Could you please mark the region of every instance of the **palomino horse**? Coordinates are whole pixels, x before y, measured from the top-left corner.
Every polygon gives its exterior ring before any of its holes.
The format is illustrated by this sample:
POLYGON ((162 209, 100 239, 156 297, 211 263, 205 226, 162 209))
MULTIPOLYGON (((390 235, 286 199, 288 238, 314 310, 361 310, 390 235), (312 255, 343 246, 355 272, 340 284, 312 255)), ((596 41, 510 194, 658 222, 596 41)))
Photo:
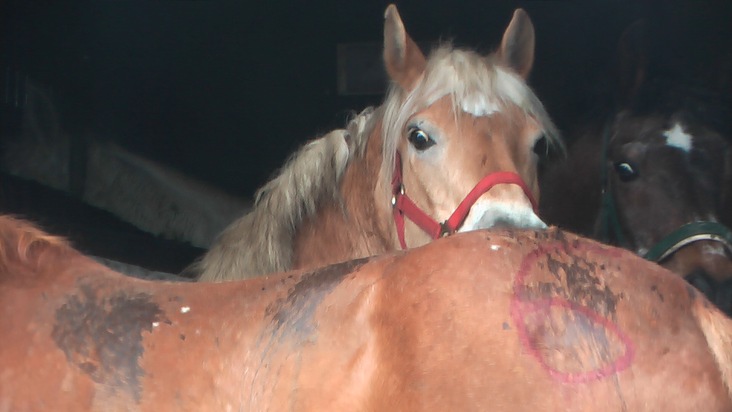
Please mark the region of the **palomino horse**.
POLYGON ((548 222, 579 233, 626 247, 651 260, 656 261, 689 280, 725 310, 732 313, 732 297, 726 284, 732 277, 732 232, 720 223, 723 215, 722 199, 732 173, 732 153, 729 142, 720 133, 719 120, 729 116, 722 111, 713 95, 698 87, 686 87, 677 81, 665 81, 661 77, 646 78, 652 70, 638 42, 642 38, 640 23, 627 30, 620 43, 621 71, 619 104, 589 126, 570 148, 567 160, 550 166, 542 178, 542 194, 541 216, 548 222))
POLYGON ((457 234, 405 252, 346 262, 308 272, 290 272, 237 282, 196 284, 144 281, 117 274, 24 222, 2 217, 0 221, 0 401, 1 410, 199 411, 203 410, 276 411, 671 411, 732 411, 729 386, 732 375, 732 322, 678 276, 631 253, 553 229, 535 232, 502 229, 457 234))
POLYGON ((558 135, 543 106, 524 81, 533 64, 534 29, 527 15, 520 9, 515 12, 496 54, 485 56, 443 45, 426 58, 405 30, 395 6, 390 5, 385 12, 384 45, 385 66, 392 83, 382 107, 363 111, 343 130, 336 130, 304 146, 284 167, 279 175, 257 192, 254 210, 227 228, 205 257, 191 268, 202 280, 215 281, 247 277, 294 268, 307 268, 419 245, 446 234, 501 225, 531 228, 546 227, 534 212, 538 201, 537 160, 550 144, 558 141, 558 135))

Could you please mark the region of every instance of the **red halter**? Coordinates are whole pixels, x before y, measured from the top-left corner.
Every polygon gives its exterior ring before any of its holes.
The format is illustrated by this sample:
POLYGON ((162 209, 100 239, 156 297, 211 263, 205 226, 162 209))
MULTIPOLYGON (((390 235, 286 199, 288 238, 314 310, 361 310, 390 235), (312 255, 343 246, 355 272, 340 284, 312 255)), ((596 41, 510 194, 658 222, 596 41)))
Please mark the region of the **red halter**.
POLYGON ((398 236, 402 249, 406 249, 404 217, 407 217, 434 239, 454 233, 464 221, 473 205, 481 195, 485 193, 497 184, 515 184, 521 188, 531 203, 533 210, 537 212, 537 205, 533 196, 525 183, 517 173, 504 171, 496 172, 490 174, 481 179, 462 201, 448 219, 441 223, 433 219, 415 204, 405 193, 402 178, 401 155, 397 152, 395 159, 395 168, 392 183, 392 189, 393 195, 392 199, 393 213, 398 236))

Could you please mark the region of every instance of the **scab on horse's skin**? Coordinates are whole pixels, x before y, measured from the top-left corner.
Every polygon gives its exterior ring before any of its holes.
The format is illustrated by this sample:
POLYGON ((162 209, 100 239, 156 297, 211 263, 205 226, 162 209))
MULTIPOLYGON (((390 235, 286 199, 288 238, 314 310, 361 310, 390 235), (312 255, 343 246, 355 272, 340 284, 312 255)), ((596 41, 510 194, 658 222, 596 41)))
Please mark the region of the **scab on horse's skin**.
POLYGON ((655 284, 651 286, 651 291, 655 293, 658 297, 661 302, 664 302, 664 297, 663 293, 659 290, 657 284, 656 286, 655 284))

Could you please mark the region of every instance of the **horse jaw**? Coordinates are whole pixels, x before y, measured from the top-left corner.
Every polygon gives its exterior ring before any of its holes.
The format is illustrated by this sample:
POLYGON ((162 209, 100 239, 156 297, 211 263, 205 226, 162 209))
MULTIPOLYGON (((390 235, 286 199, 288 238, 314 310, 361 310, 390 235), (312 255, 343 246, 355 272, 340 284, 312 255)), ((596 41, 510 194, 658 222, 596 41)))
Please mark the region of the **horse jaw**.
POLYGON ((463 224, 457 232, 466 232, 474 230, 491 228, 500 226, 503 227, 513 227, 525 229, 546 229, 547 225, 536 214, 528 203, 512 203, 487 199, 481 199, 473 205, 463 224))

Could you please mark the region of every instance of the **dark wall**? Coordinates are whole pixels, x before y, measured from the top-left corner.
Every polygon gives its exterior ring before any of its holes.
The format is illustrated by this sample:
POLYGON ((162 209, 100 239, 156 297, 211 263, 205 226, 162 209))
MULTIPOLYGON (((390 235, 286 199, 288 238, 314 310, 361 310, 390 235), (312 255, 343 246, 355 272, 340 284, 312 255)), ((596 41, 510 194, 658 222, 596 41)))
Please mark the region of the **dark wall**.
MULTIPOLYGON (((381 42, 384 1, 344 1, 334 0, 292 1, 67 1, 11 0, 2 3, 2 67, 6 70, 19 70, 54 88, 66 131, 120 141, 123 145, 236 193, 249 195, 262 184, 294 149, 308 139, 342 125, 349 112, 379 102, 380 96, 338 96, 336 92, 336 44, 350 42, 381 42)), ((446 39, 487 52, 496 46, 514 8, 523 7, 529 12, 537 31, 537 58, 531 82, 561 126, 569 124, 596 88, 604 87, 600 74, 609 67, 621 31, 637 18, 644 17, 668 36, 666 57, 691 64, 711 64, 730 49, 731 1, 501 1, 469 0, 439 1, 417 0, 396 2, 408 30, 416 40, 427 42, 446 39)))

